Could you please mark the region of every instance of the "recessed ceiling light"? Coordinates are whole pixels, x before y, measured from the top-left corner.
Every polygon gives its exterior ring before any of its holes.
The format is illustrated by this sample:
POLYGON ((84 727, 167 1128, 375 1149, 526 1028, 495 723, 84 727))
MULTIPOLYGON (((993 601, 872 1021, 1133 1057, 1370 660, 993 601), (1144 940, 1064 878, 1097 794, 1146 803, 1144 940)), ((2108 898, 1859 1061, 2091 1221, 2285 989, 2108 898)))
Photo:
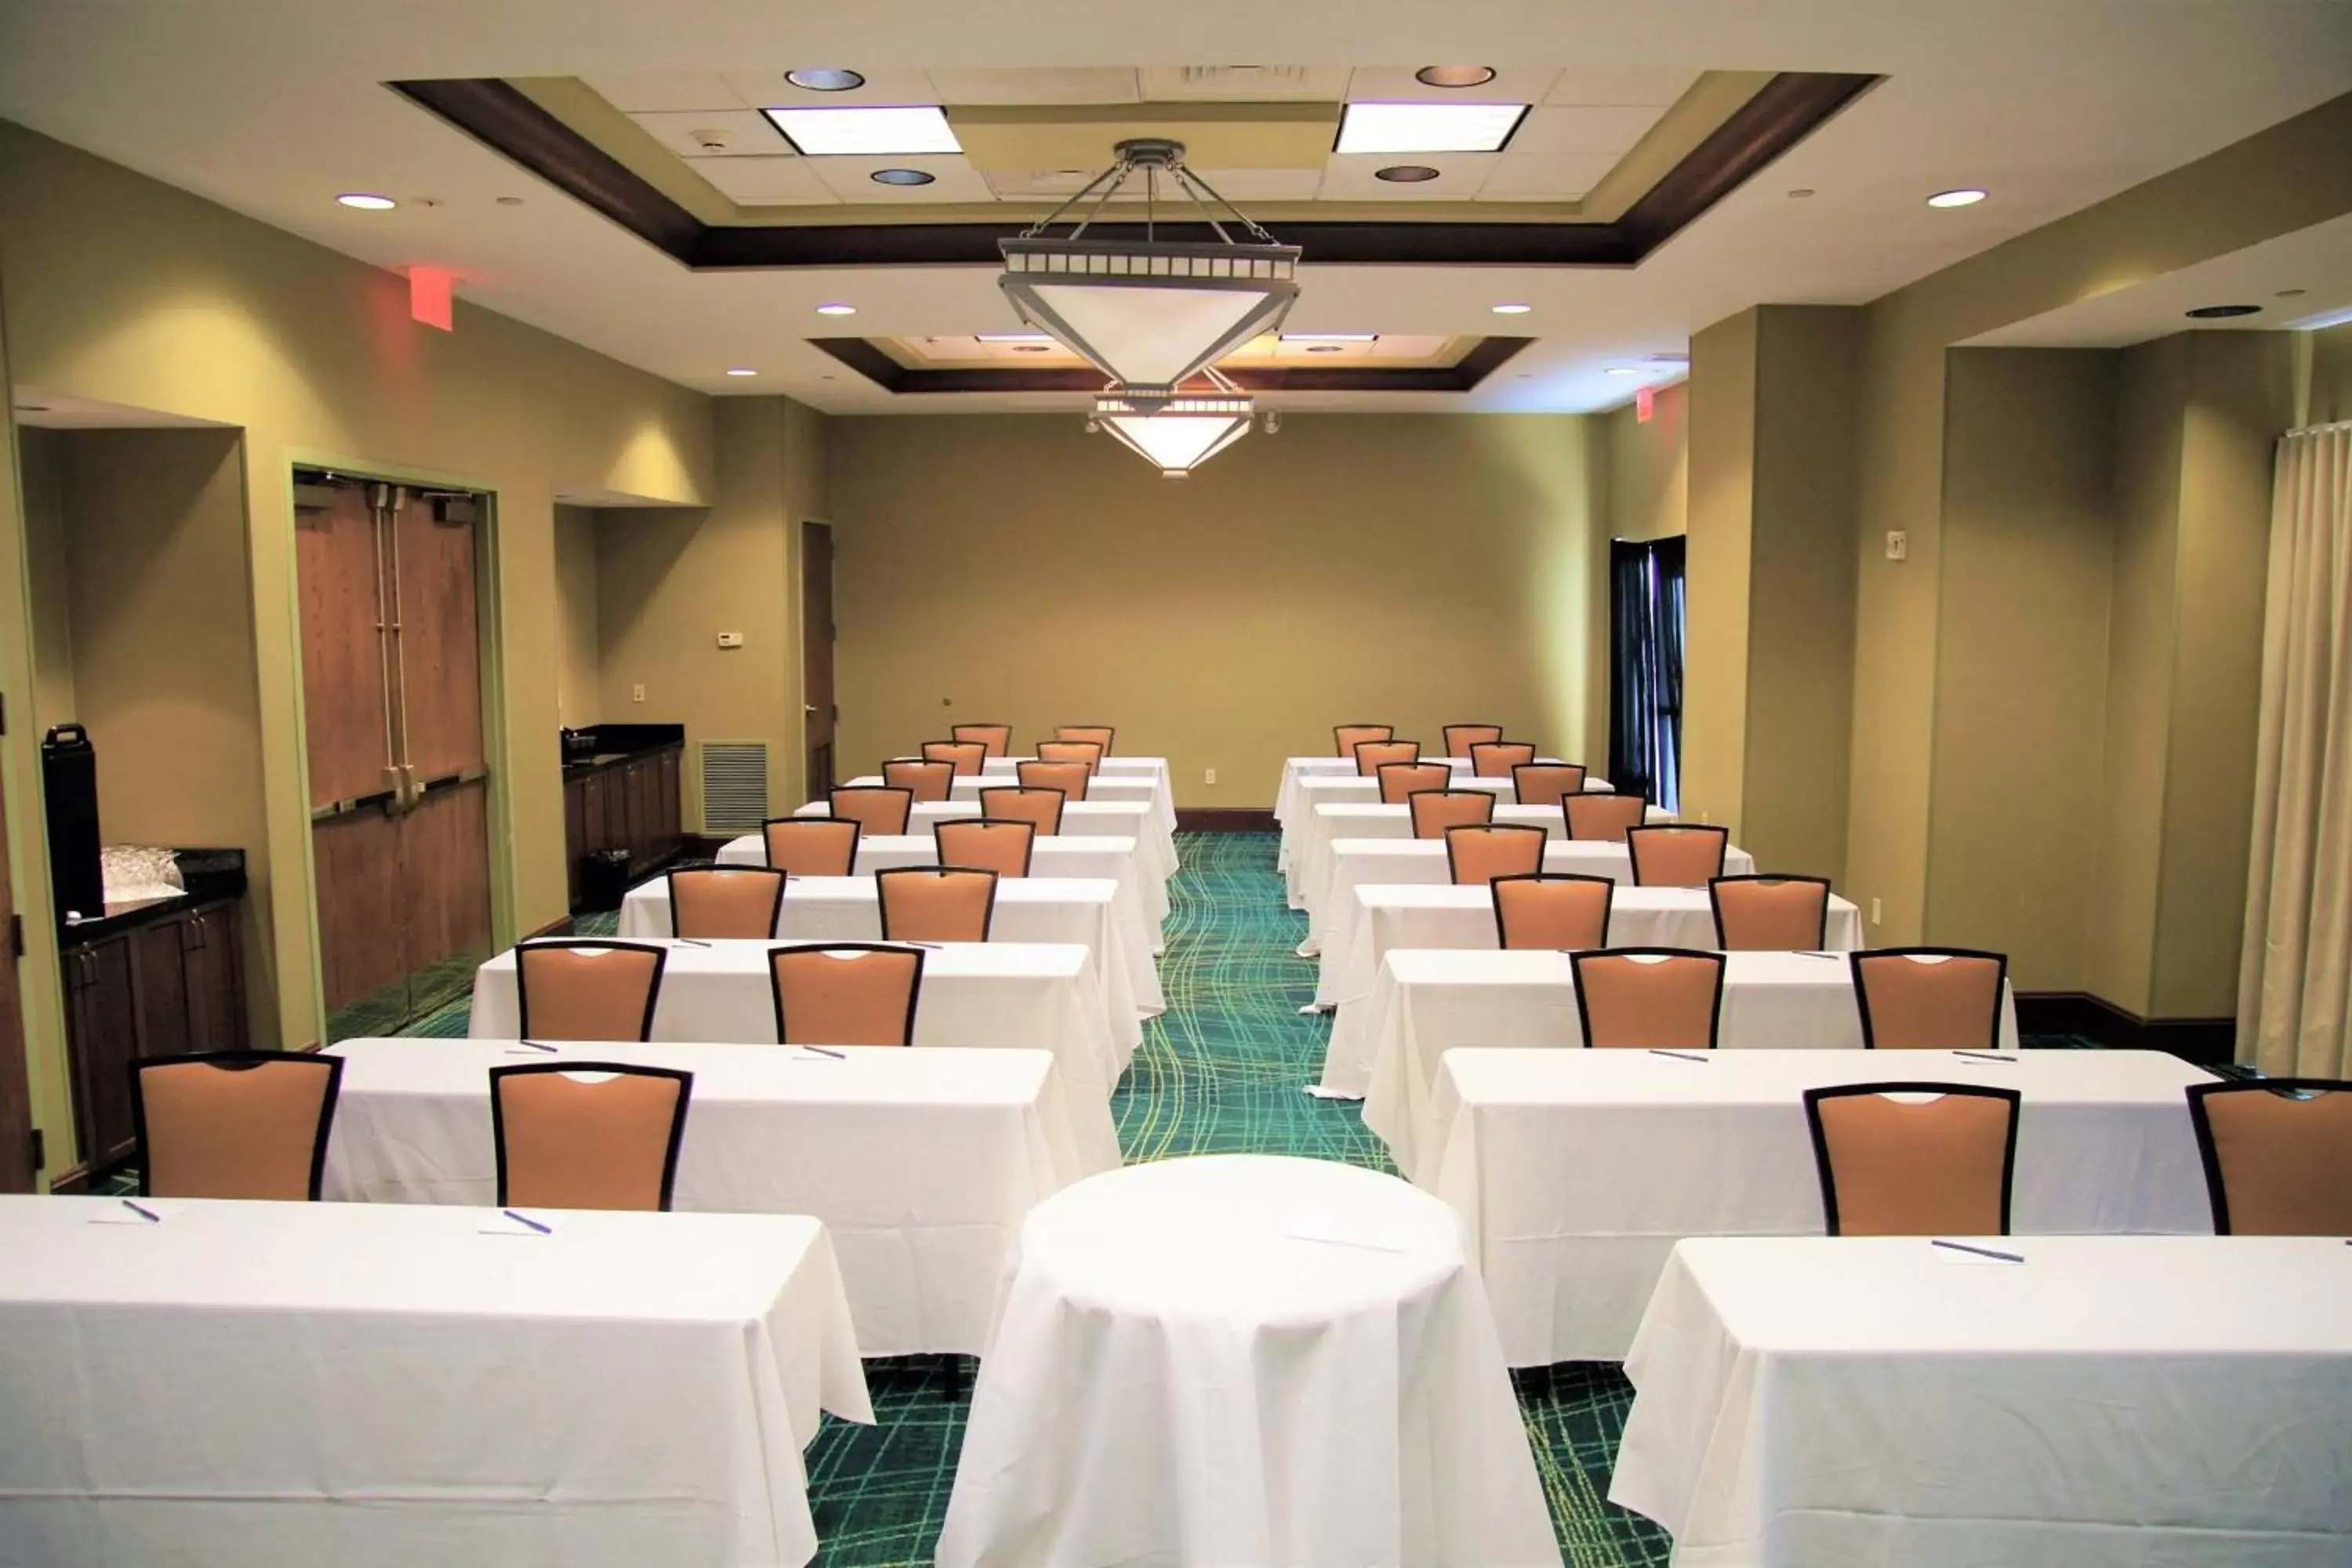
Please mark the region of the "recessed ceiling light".
POLYGON ((1403 164, 1386 167, 1375 171, 1375 177, 1384 182, 1411 184, 1434 181, 1440 177, 1440 171, 1429 165, 1403 164))
POLYGON ((1342 352, 1341 346, 1335 344, 1318 344, 1307 346, 1305 352, 1311 353, 1337 353, 1342 352))
POLYGON ((379 211, 394 209, 398 205, 394 198, 372 193, 343 193, 335 198, 340 205, 362 210, 379 211))
POLYGON ((730 377, 750 377, 754 376, 759 373, 753 368, 738 367, 729 369, 724 373, 730 377))
POLYGON ((1013 352, 1024 353, 1042 353, 1050 352, 1051 345, 1036 344, 1020 344, 1013 347, 1013 352))
POLYGON ((1293 333, 1279 333, 1279 342, 1289 343, 1327 342, 1330 343, 1368 342, 1376 341, 1377 333, 1325 332, 1307 332, 1293 333))
POLYGON ((1509 302, 1497 304, 1491 308, 1494 314, 1515 315, 1528 313, 1531 310, 1532 307, 1527 303, 1509 302))
POLYGON ((1528 105, 1515 103, 1349 103, 1345 106, 1336 150, 1339 153, 1490 153, 1501 150, 1527 113, 1528 105))
POLYGON ((1956 188, 1931 195, 1927 200, 1928 206, 1938 208, 1954 208, 1972 205, 1986 199, 1987 192, 1977 188, 1956 188))
POLYGON ((2276 297, 2281 299, 2296 298, 2304 296, 2306 292, 2305 289, 2298 288, 2277 290, 2276 297))
POLYGON ((961 153, 961 149, 940 108, 934 106, 821 109, 770 108, 763 112, 802 153, 814 156, 842 155, 892 156, 961 153))
POLYGON ((976 341, 984 343, 1051 343, 1054 340, 1047 334, 1040 332, 1012 332, 1008 333, 976 333, 976 341))
POLYGON ((2250 304, 2222 304, 2192 309, 2184 313, 2189 319, 2207 320, 2237 318, 2260 313, 2262 307, 2250 304))
POLYGON ((1816 195, 1815 189, 1808 188, 1796 188, 1789 190, 1786 194, 1790 199, 1809 199, 1816 195))
POLYGON ((519 206, 524 204, 524 198, 509 195, 503 195, 496 198, 496 204, 504 206, 519 206))
POLYGON ((845 316, 856 314, 856 308, 853 305, 842 302, 825 302, 815 307, 815 313, 829 316, 845 316))
POLYGON ((868 176, 873 182, 892 186, 921 186, 934 183, 936 176, 929 172, 908 168, 885 168, 874 172, 868 176))
POLYGON ((1425 66, 1415 72, 1415 79, 1424 85, 1444 89, 1467 89, 1485 85, 1496 79, 1497 73, 1494 68, 1483 66, 1425 66))
POLYGON ((1605 374, 1615 376, 1632 376, 1643 374, 1639 367, 1626 366, 1613 366, 1608 368, 1605 374))
POLYGON ((852 90, 864 85, 866 79, 860 73, 852 69, 835 68, 793 69, 786 73, 785 79, 791 84, 807 90, 824 92, 834 92, 852 90))

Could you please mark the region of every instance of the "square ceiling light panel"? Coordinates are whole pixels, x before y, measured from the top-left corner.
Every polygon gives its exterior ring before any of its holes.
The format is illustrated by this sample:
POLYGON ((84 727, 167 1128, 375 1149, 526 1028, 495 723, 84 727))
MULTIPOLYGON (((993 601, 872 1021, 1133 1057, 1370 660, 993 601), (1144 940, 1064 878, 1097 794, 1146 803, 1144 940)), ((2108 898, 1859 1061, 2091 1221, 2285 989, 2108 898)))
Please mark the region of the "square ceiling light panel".
POLYGON ((936 106, 800 108, 770 107, 763 111, 802 153, 813 156, 844 155, 896 156, 961 153, 961 147, 941 110, 936 106))
POLYGON ((1488 153, 1501 151, 1528 110, 1525 103, 1410 102, 1352 102, 1346 104, 1335 152, 1343 154, 1488 153))

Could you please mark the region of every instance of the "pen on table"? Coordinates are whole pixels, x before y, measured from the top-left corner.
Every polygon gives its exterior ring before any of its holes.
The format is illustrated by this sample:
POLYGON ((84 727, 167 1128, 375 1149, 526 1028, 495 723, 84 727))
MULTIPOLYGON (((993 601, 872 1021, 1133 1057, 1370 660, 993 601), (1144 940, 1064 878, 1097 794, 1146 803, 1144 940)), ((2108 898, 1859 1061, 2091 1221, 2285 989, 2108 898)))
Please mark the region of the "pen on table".
POLYGON ((1960 1058, 2008 1064, 2015 1062, 2018 1058, 2009 1054, 1965 1049, 1955 1049, 1951 1054, 1960 1058))
POLYGON ((845 1052, 814 1045, 805 1045, 800 1048, 836 1059, 845 1059, 846 1056, 845 1052))
POLYGON ((1797 950, 1797 955, 1837 961, 1842 959, 1844 955, 1835 952, 1819 950, 1797 950))
POLYGON ((708 948, 713 945, 710 942, 704 940, 681 937, 676 937, 675 942, 679 944, 708 948))
POLYGON ((2021 1264, 2026 1259, 2021 1255, 1937 1238, 1930 1241, 1932 1246, 1972 1254, 1994 1259, 2021 1264))
POLYGON ((1672 1058, 1684 1060, 1698 1062, 1703 1064, 1708 1060, 1707 1057, 1702 1054, 1661 1048, 1651 1048, 1649 1054, 1672 1058))
POLYGON ((126 1197, 121 1200, 125 1207, 151 1223, 160 1223, 162 1218, 160 1215, 126 1197))
POLYGON ((531 1219, 510 1209, 501 1209, 502 1215, 542 1235, 551 1234, 551 1226, 531 1219))
POLYGON ((558 1054, 559 1047, 538 1041, 528 1039, 520 1039, 517 1044, 522 1047, 551 1054, 558 1054))

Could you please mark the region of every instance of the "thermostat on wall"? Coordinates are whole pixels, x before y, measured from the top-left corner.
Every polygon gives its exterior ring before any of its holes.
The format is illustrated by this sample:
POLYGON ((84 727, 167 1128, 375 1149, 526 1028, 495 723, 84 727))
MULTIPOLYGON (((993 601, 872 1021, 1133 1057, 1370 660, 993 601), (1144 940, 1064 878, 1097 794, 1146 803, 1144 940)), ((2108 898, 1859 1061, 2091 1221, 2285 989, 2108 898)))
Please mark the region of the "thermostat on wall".
POLYGON ((743 645, 743 635, 739 632, 719 632, 717 637, 718 646, 721 648, 740 648, 743 645))

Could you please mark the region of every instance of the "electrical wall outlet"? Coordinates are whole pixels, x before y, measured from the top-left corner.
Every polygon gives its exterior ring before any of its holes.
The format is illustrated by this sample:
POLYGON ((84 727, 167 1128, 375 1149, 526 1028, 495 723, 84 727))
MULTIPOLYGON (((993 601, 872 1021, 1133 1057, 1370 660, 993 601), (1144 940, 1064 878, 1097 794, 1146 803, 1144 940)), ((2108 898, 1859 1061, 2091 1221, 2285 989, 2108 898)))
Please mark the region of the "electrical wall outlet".
POLYGON ((717 634, 717 646, 722 649, 740 649, 744 645, 744 637, 740 632, 727 632, 723 631, 717 634))
POLYGON ((1216 770, 1213 767, 1204 770, 1204 784, 1213 785, 1217 783, 1216 770))
POLYGON ((632 702, 643 703, 646 700, 646 687, 642 683, 635 683, 632 689, 632 702))
POLYGON ((1885 555, 1887 560, 1900 562, 1907 559, 1907 532, 1901 531, 1890 531, 1886 535, 1885 555))
POLYGON ((1869 921, 1872 926, 1875 927, 1881 924, 1881 902, 1878 897, 1873 897, 1870 901, 1869 921))

